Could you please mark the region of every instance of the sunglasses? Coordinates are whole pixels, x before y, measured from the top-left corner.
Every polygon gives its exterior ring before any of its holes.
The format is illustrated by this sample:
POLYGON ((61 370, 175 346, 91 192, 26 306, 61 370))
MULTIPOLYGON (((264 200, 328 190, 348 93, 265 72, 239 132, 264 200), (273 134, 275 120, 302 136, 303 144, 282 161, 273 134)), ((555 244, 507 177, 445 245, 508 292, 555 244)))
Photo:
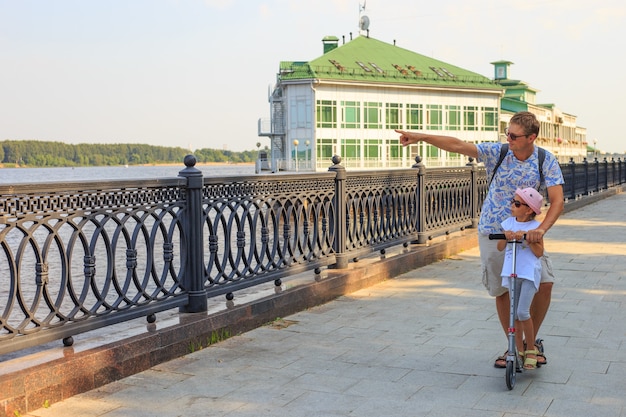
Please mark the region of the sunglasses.
POLYGON ((529 205, 513 198, 511 201, 511 205, 512 204, 517 208, 518 208, 523 205, 526 206, 528 206, 529 205))
POLYGON ((521 137, 529 136, 527 134, 521 135, 516 135, 509 132, 508 129, 505 131, 505 135, 510 138, 510 139, 514 141, 515 140, 521 137))

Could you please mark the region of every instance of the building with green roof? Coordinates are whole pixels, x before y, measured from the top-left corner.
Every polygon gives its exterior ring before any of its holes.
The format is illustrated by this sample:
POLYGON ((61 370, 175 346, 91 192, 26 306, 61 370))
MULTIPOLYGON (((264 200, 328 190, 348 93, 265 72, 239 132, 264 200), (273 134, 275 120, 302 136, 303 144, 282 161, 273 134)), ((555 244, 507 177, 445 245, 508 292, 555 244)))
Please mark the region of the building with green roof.
POLYGON ((275 86, 269 97, 271 118, 259 120, 259 136, 271 138, 270 170, 325 170, 330 166, 332 155, 341 155, 344 167, 354 169, 407 168, 413 165, 415 155, 421 155, 427 166, 460 165, 467 163, 465 156, 452 154, 423 143, 403 148, 394 129, 427 131, 453 136, 472 142, 498 141, 515 107, 544 109, 527 101, 537 92, 519 81, 508 80, 509 61, 498 61, 495 65, 496 75, 493 79, 448 63, 363 35, 340 44, 340 38, 329 36, 322 40, 323 54, 310 61, 284 61, 280 63, 275 86))

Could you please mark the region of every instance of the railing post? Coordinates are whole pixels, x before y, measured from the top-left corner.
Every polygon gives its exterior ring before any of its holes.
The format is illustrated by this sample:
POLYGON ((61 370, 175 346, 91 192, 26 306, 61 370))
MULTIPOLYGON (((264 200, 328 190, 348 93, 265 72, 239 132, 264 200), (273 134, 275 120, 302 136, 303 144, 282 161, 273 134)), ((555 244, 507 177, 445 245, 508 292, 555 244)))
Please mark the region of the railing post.
POLYGON ((335 253, 336 263, 331 267, 335 269, 344 269, 348 267, 348 256, 346 248, 347 232, 347 212, 346 189, 346 180, 347 176, 345 167, 341 165, 341 157, 335 154, 332 158, 333 165, 327 170, 335 173, 335 193, 333 203, 335 212, 334 233, 334 239, 333 243, 335 253))
POLYGON ((589 194, 589 160, 588 162, 586 157, 583 160, 583 165, 585 173, 585 188, 580 195, 584 195, 589 194))
POLYGON ((596 175, 596 179, 595 190, 596 192, 600 190, 599 185, 599 162, 597 158, 594 158, 595 167, 596 175))
POLYGON ((418 238, 416 243, 423 244, 427 242, 428 238, 426 231, 426 199, 425 180, 426 168, 419 155, 415 157, 416 163, 411 167, 418 170, 417 175, 417 185, 416 190, 417 196, 417 205, 416 216, 417 214, 416 225, 418 238))
POLYGON ((604 181, 604 188, 602 189, 608 189, 608 161, 606 157, 604 159, 603 157, 604 172, 605 170, 604 181))
MULTIPOLYGON (((573 158, 571 158, 569 163, 570 171, 571 191, 570 198, 573 202, 576 198, 576 163, 575 163, 573 158)), ((587 175, 587 158, 584 158, 583 163, 585 167, 585 175, 587 175)))
POLYGON ((471 197, 470 195, 471 201, 470 203, 471 207, 472 218, 471 221, 471 228, 477 228, 479 219, 478 196, 478 176, 477 163, 474 158, 469 157, 469 163, 465 165, 471 167, 471 197))
POLYGON ((188 304, 180 307, 178 311, 187 313, 204 312, 208 310, 207 295, 204 285, 205 274, 204 269, 203 242, 202 201, 203 173, 195 167, 196 159, 194 155, 188 155, 184 158, 185 168, 179 172, 179 177, 186 178, 187 184, 185 190, 185 203, 182 215, 183 242, 181 242, 184 255, 184 272, 181 278, 182 287, 188 292, 188 304))

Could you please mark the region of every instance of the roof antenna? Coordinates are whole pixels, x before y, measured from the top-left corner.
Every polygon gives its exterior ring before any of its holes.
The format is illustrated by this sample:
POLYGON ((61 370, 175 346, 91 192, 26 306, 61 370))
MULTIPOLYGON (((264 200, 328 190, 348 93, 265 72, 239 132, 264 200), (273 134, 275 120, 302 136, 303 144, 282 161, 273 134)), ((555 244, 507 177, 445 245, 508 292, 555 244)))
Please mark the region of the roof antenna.
POLYGON ((362 13, 364 13, 366 6, 366 0, 365 0, 363 4, 359 4, 359 33, 360 35, 362 31, 365 31, 367 36, 368 38, 369 36, 369 28, 370 22, 369 17, 362 13))

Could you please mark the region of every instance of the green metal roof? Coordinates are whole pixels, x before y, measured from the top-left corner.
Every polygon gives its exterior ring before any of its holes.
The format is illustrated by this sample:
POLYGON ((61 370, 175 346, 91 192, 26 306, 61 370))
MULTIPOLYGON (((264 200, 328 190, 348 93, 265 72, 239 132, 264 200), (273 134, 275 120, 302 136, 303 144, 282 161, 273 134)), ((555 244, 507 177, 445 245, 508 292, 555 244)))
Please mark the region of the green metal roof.
MULTIPOLYGON (((308 62, 284 61, 280 63, 279 81, 314 79, 336 81, 351 81, 393 84, 406 84, 473 88, 477 87, 498 90, 502 90, 502 86, 496 82, 482 75, 433 58, 428 57, 366 36, 360 36, 327 52, 321 56, 308 62)), ((324 42, 338 40, 334 37, 325 37, 324 42)))
POLYGON ((511 90, 519 90, 528 91, 536 93, 540 91, 531 87, 526 83, 520 80, 502 79, 497 81, 499 84, 506 88, 507 91, 511 90))
POLYGON ((501 110, 508 111, 515 113, 521 111, 528 111, 528 103, 515 99, 507 97, 502 97, 500 102, 500 106, 501 110))

